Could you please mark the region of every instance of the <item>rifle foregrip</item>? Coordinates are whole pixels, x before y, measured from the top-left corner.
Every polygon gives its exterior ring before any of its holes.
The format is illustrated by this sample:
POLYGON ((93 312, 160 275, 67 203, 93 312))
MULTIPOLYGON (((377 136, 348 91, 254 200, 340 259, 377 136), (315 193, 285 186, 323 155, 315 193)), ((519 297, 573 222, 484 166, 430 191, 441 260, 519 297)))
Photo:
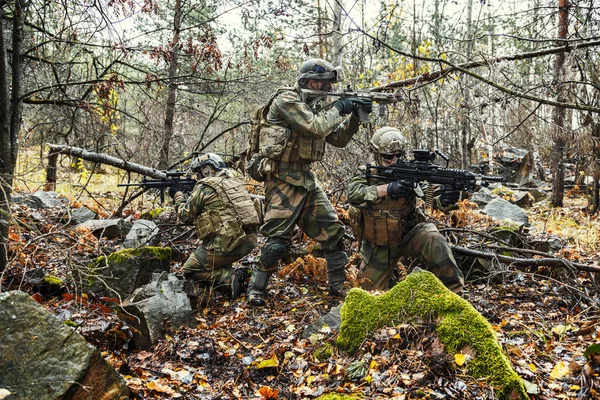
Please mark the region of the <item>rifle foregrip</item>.
POLYGON ((367 125, 370 121, 369 117, 369 113, 367 113, 360 105, 358 106, 357 107, 358 119, 362 125, 367 125))

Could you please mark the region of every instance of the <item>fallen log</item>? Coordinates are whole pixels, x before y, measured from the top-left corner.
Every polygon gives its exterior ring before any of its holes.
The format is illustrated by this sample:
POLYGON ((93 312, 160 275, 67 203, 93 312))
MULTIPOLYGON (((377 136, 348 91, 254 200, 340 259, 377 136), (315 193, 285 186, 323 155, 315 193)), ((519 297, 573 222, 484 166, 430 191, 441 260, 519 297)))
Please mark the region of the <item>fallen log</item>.
POLYGON ((600 267, 592 265, 584 264, 570 261, 563 258, 520 258, 501 255, 494 253, 489 253, 470 249, 458 246, 452 245, 451 246, 452 251, 461 254, 474 257, 488 259, 496 259, 502 262, 519 266, 541 266, 564 267, 573 267, 582 271, 600 273, 600 267))
POLYGON ((49 157, 50 157, 56 154, 65 154, 74 157, 80 158, 87 161, 108 165, 128 171, 159 179, 165 179, 167 176, 164 171, 159 170, 142 165, 134 163, 115 157, 104 154, 92 152, 81 148, 65 145, 49 144, 49 157))

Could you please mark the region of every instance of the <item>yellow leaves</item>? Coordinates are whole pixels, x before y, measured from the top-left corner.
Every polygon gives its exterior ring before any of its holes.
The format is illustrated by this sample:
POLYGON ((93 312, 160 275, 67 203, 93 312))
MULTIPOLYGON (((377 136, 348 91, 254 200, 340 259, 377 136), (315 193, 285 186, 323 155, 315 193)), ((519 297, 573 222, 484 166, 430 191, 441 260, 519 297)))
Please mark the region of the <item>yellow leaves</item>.
POLYGON ((566 325, 559 325, 552 328, 551 331, 557 335, 561 336, 565 335, 568 331, 574 331, 578 329, 573 326, 568 324, 566 325))
POLYGON ((529 362, 528 366, 531 371, 535 373, 537 371, 537 367, 534 364, 530 363, 529 362))
POLYGON ((462 366, 467 362, 468 358, 466 355, 460 353, 456 353, 454 359, 455 357, 455 362, 458 366, 462 366))
POLYGON ((170 387, 166 385, 160 383, 156 381, 150 381, 146 383, 146 388, 160 393, 164 393, 170 396, 175 397, 181 397, 181 394, 176 391, 170 387))
POLYGON ((563 362, 564 361, 559 361, 554 367, 550 375, 553 379, 559 379, 569 374, 570 370, 569 365, 563 362))
POLYGON ((279 366, 279 362, 276 355, 274 353, 271 357, 271 358, 256 362, 256 369, 272 368, 277 367, 279 366))

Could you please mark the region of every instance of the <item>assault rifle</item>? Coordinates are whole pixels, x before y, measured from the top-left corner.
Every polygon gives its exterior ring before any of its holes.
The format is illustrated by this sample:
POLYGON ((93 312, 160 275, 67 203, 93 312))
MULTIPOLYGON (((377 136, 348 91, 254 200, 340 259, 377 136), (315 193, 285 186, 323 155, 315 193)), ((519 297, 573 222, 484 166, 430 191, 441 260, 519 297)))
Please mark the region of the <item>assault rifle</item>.
MULTIPOLYGON (((367 91, 353 90, 348 86, 345 91, 337 92, 330 92, 317 90, 301 89, 301 93, 306 96, 315 97, 322 97, 326 96, 361 100, 362 99, 368 99, 379 104, 378 113, 379 117, 384 117, 387 112, 387 104, 393 104, 401 100, 400 92, 390 93, 367 91)), ((368 113, 360 107, 358 107, 358 116, 360 123, 364 125, 369 123, 369 113, 368 113)))
POLYGON ((443 185, 447 188, 451 188, 455 190, 474 192, 477 185, 486 186, 491 182, 502 182, 505 178, 498 176, 488 176, 476 174, 465 170, 447 168, 449 157, 439 150, 434 151, 424 150, 413 150, 413 154, 414 160, 410 161, 398 160, 395 164, 388 166, 378 166, 367 164, 366 179, 373 178, 388 181, 402 181, 411 182, 415 188, 420 181, 425 181, 435 184, 443 185), (446 168, 433 163, 437 154, 446 161, 446 168), (376 169, 376 173, 370 173, 376 169))
MULTIPOLYGON (((165 170, 166 178, 158 179, 151 179, 143 178, 141 182, 137 183, 123 184, 119 184, 116 186, 129 187, 139 187, 145 189, 160 189, 160 200, 162 204, 164 201, 164 190, 172 187, 176 187, 176 191, 180 191, 184 193, 191 193, 198 181, 191 176, 191 174, 177 170, 171 170, 166 172, 165 170)), ((250 198, 256 198, 260 200, 264 200, 264 196, 250 194, 250 198)))
POLYGON ((151 179, 143 178, 141 182, 137 183, 123 184, 119 184, 116 186, 122 186, 126 187, 135 186, 145 189, 160 189, 160 199, 162 204, 164 201, 164 190, 173 187, 175 187, 177 191, 181 191, 185 193, 191 192, 194 188, 197 182, 191 175, 183 171, 172 170, 170 171, 165 171, 166 178, 158 179, 151 179))

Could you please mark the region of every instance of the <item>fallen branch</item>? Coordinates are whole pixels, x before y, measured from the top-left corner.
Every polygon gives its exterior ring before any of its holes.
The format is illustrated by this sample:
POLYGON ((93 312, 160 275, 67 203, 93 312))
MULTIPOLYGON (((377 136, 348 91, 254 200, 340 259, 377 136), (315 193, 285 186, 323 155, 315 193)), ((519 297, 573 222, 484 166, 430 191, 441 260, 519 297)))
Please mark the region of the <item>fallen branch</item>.
POLYGON ((488 259, 496 259, 503 262, 515 265, 526 266, 541 266, 564 267, 573 267, 581 271, 596 272, 596 273, 600 272, 600 267, 591 265, 573 262, 562 258, 520 258, 512 257, 468 249, 463 247, 451 245, 452 250, 457 253, 474 257, 488 259))

